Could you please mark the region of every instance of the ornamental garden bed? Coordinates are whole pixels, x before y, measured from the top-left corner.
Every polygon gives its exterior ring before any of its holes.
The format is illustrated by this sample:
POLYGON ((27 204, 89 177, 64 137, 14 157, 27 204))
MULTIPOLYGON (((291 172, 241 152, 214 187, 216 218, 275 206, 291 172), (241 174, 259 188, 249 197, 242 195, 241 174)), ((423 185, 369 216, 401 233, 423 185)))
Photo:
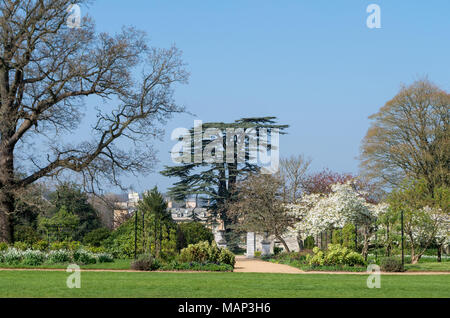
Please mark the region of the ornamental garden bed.
POLYGON ((75 263, 85 265, 107 263, 115 262, 112 255, 107 253, 94 253, 82 248, 73 251, 64 249, 44 251, 31 249, 22 250, 14 247, 9 247, 1 251, 0 252, 0 267, 8 268, 30 268, 39 267, 44 268, 48 266, 52 267, 56 266, 57 267, 64 266, 71 263, 75 263))
POLYGON ((213 242, 204 241, 196 244, 192 244, 181 250, 179 254, 170 259, 158 258, 150 254, 142 255, 131 264, 131 268, 135 270, 148 271, 204 271, 225 272, 229 272, 233 271, 235 263, 235 255, 227 249, 220 248, 213 242))
POLYGON ((450 261, 448 257, 443 256, 441 262, 437 262, 437 257, 427 255, 422 257, 417 264, 410 264, 411 260, 407 254, 405 257, 405 265, 401 266, 401 259, 399 255, 388 257, 375 256, 369 254, 368 261, 364 261, 361 255, 355 252, 338 245, 330 244, 328 250, 322 250, 315 248, 310 251, 283 253, 260 258, 263 260, 275 263, 289 265, 300 269, 304 271, 319 271, 354 272, 366 272, 368 264, 376 264, 380 266, 382 271, 387 272, 419 271, 428 272, 450 272, 450 261))

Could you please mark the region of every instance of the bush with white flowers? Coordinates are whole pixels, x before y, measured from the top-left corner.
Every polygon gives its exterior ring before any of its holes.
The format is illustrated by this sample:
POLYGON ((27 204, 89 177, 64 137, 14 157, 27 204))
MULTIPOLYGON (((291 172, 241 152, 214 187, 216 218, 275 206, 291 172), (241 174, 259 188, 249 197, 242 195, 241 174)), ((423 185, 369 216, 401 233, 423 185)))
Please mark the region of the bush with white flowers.
POLYGON ((79 249, 73 252, 65 249, 52 250, 47 253, 43 251, 33 249, 21 250, 14 247, 10 247, 5 250, 0 251, 0 264, 13 265, 39 266, 45 263, 52 264, 66 264, 72 262, 83 264, 91 264, 109 262, 113 262, 114 260, 113 256, 108 253, 93 253, 83 249, 79 249))
POLYGON ((39 250, 33 250, 29 249, 25 251, 24 250, 23 254, 23 258, 22 262, 24 265, 37 266, 43 264, 47 257, 46 253, 43 252, 39 250))
POLYGON ((3 262, 9 265, 13 265, 18 264, 22 261, 23 255, 23 251, 19 250, 15 248, 10 248, 3 252, 2 253, 2 258, 3 262))
POLYGON ((288 205, 290 212, 302 220, 295 225, 295 230, 303 240, 309 236, 313 236, 318 235, 322 232, 331 229, 344 227, 346 223, 359 224, 368 224, 374 221, 377 213, 386 207, 367 203, 364 197, 364 193, 358 192, 353 188, 350 182, 343 184, 336 184, 332 185, 332 192, 328 195, 311 194, 303 196, 301 200, 295 204, 288 205))

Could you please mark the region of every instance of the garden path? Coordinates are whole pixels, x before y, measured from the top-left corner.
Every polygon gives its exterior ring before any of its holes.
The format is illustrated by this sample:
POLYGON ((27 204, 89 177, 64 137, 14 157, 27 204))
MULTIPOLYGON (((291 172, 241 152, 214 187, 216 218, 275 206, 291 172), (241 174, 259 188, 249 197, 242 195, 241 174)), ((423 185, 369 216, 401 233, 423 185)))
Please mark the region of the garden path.
POLYGON ((256 259, 247 258, 246 256, 236 256, 236 262, 234 272, 244 272, 267 273, 289 273, 293 274, 304 273, 304 271, 287 265, 281 264, 277 264, 263 261, 256 259))

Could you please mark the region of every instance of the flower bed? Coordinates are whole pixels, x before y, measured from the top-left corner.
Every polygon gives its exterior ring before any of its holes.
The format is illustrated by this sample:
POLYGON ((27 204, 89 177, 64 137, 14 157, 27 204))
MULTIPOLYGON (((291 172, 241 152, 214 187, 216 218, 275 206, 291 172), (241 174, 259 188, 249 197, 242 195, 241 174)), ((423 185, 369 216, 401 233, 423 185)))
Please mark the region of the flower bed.
POLYGON ((10 246, 9 248, 0 252, 0 268, 3 265, 15 265, 38 266, 45 264, 65 264, 73 262, 80 264, 89 264, 109 262, 113 262, 113 256, 107 253, 93 253, 84 249, 80 249, 73 251, 62 249, 56 250, 52 250, 48 252, 30 249, 22 250, 10 246))
POLYGON ((167 260, 156 258, 151 255, 142 255, 132 263, 131 268, 135 270, 150 271, 209 271, 228 272, 233 271, 235 263, 235 255, 227 249, 222 249, 217 246, 214 241, 212 244, 206 241, 195 244, 192 244, 185 248, 172 260, 167 260))

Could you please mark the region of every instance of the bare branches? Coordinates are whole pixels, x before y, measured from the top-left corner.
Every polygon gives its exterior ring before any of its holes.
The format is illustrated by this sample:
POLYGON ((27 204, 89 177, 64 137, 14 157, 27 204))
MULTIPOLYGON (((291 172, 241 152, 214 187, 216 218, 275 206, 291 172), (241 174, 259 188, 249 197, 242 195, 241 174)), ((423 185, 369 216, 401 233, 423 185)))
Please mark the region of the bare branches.
POLYGON ((281 158, 280 163, 280 175, 283 180, 283 196, 285 202, 294 202, 301 197, 301 189, 303 184, 308 170, 311 163, 311 159, 307 159, 302 155, 297 156, 292 156, 288 158, 281 158))
POLYGON ((363 141, 361 157, 361 165, 366 173, 382 182, 390 184, 398 184, 404 177, 425 178, 430 186, 430 191, 437 184, 450 184, 450 129, 450 95, 427 80, 422 80, 414 83, 410 86, 402 88, 398 94, 375 114, 370 117, 373 121, 372 125, 363 141))
MULTIPOLYGON (((19 180, 5 180, 10 187, 21 188, 43 177, 56 177, 69 170, 80 174, 87 184, 93 185, 101 178, 119 184, 119 175, 125 171, 133 173, 150 171, 155 160, 154 150, 148 144, 149 138, 161 136, 163 124, 175 113, 185 111, 173 100, 173 88, 176 83, 186 83, 189 76, 181 59, 181 53, 175 46, 168 49, 149 48, 144 33, 132 28, 123 28, 119 34, 113 36, 105 33, 95 34, 93 22, 85 16, 80 29, 70 29, 66 26, 67 8, 75 1, 67 0, 29 0, 25 1, 3 1, 0 5, 0 130, 2 139, 0 153, 6 149, 12 150, 26 139, 35 140, 42 136, 55 139, 46 152, 23 154, 17 156, 35 164, 26 166, 29 171, 28 175, 19 180), (92 138, 73 145, 63 142, 59 137, 62 133, 76 131, 83 116, 82 108, 83 99, 89 96, 97 96, 116 103, 97 107, 97 121, 92 128, 92 138), (118 138, 130 140, 128 149, 123 149, 117 142, 118 138), (135 76, 140 71, 141 77, 135 76)), ((18 166, 25 166, 17 161, 18 166)))

